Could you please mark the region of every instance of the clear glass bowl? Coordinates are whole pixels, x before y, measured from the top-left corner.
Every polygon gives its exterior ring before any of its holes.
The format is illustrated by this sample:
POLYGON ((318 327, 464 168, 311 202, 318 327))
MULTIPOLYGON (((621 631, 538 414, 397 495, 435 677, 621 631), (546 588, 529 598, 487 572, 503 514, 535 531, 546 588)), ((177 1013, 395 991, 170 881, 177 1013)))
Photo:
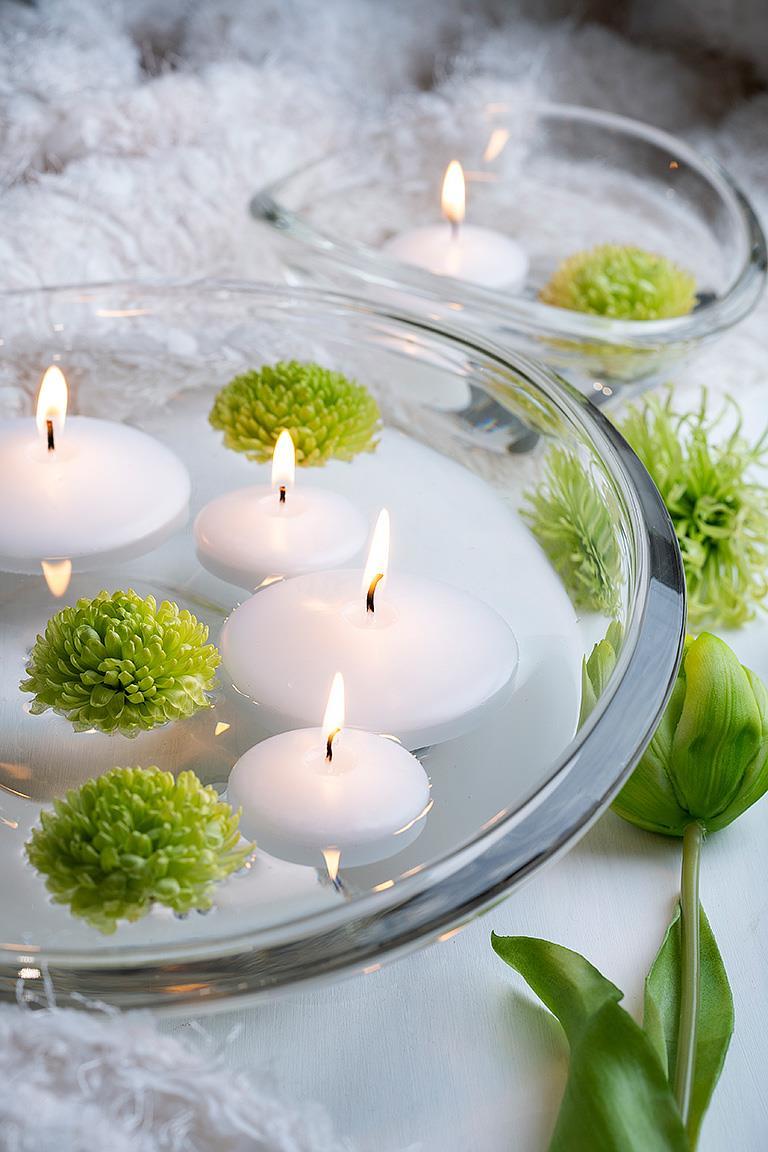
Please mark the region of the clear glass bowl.
POLYGON ((766 274, 766 241, 757 218, 744 194, 724 169, 675 137, 646 124, 592 109, 571 106, 492 103, 458 109, 449 106, 419 119, 394 123, 338 152, 310 163, 258 193, 252 201, 253 216, 274 228, 287 281, 367 292, 390 302, 407 303, 433 319, 464 320, 554 366, 599 403, 630 382, 650 382, 672 369, 677 361, 746 316, 760 297, 766 274), (553 307, 536 298, 558 264, 571 254, 605 242, 636 245, 666 255, 696 275, 699 302, 690 315, 659 321, 618 321, 553 307), (508 234, 524 246, 530 261, 529 277, 520 292, 485 288, 393 261, 379 250, 388 239, 404 230, 439 222, 440 183, 447 163, 455 157, 463 163, 468 179, 467 221, 508 234))
POLYGON ((365 867, 341 868, 341 892, 319 870, 257 853, 251 866, 218 887, 213 911, 179 920, 162 908, 106 937, 52 903, 22 850, 42 805, 114 765, 156 764, 174 771, 191 767, 206 782, 224 786, 234 761, 263 736, 258 707, 235 691, 222 673, 211 710, 135 738, 76 732, 55 714, 29 715, 29 698, 19 689, 27 654, 51 614, 80 596, 126 587, 174 599, 207 621, 215 642, 225 618, 247 594, 207 573, 196 560, 190 525, 153 552, 115 567, 76 574, 58 600, 41 576, 0 573, 0 858, 4 879, 0 901, 0 993, 6 1000, 38 994, 49 979, 61 1005, 93 998, 122 1007, 204 1006, 380 964, 466 920, 567 848, 605 810, 653 732, 676 673, 684 631, 684 585, 679 553, 666 511, 646 473, 611 425, 577 393, 537 364, 489 342, 343 297, 314 291, 211 282, 173 286, 115 285, 5 294, 0 362, 0 418, 30 420, 41 370, 56 361, 69 377, 73 411, 128 422, 156 436, 182 456, 192 476, 192 515, 212 496, 267 476, 267 468, 225 448, 206 418, 217 390, 239 371, 283 357, 311 358, 357 377, 375 393, 385 426, 377 452, 299 473, 299 483, 346 491, 370 520, 385 501, 392 515, 394 566, 453 583, 493 605, 515 630, 522 657, 515 694, 469 733, 420 752, 431 782, 433 806, 421 835, 396 855, 365 867), (555 443, 578 456, 610 514, 623 645, 614 674, 587 723, 577 732, 582 658, 607 628, 606 618, 574 609, 562 585, 518 514, 523 493, 543 475, 548 450, 555 443), (532 429, 530 452, 509 450, 521 423, 532 429))

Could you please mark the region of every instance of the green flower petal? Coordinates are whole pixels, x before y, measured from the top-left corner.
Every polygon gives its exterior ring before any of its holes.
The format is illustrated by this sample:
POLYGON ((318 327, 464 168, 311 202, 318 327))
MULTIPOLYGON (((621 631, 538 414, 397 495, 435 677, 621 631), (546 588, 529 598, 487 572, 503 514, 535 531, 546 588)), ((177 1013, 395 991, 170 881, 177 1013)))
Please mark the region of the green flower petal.
POLYGON ((213 687, 219 656, 214 646, 206 643, 209 629, 189 612, 165 601, 159 609, 153 596, 143 600, 133 591, 102 592, 93 600, 80 600, 75 607, 66 607, 49 621, 43 635, 38 637, 27 664, 27 678, 20 683, 21 690, 35 694, 29 711, 36 715, 50 708, 69 719, 78 732, 94 728, 109 733, 118 731, 129 736, 190 715, 209 704, 205 693, 213 687))
POLYGON ((34 829, 25 850, 32 865, 43 875, 54 902, 70 906, 70 911, 105 933, 113 933, 119 920, 135 921, 149 911, 153 903, 162 903, 178 912, 210 908, 213 886, 243 865, 253 846, 241 844, 238 828, 239 814, 220 801, 213 787, 204 787, 192 771, 183 772, 178 776, 152 768, 116 768, 55 801, 52 811, 41 811, 40 826, 34 829))
POLYGON ((342 375, 316 364, 291 361, 263 367, 236 377, 218 393, 209 417, 212 426, 223 432, 226 446, 260 462, 270 461, 280 431, 289 430, 294 443, 298 465, 324 465, 331 458, 350 460, 359 453, 373 451, 377 444, 381 424, 378 406, 366 388, 342 375))
POLYGON ((692 311, 696 301, 696 287, 694 278, 667 258, 635 247, 606 244, 571 256, 558 267, 548 284, 540 291, 540 299, 545 303, 561 308, 617 319, 647 321, 684 315, 692 311))

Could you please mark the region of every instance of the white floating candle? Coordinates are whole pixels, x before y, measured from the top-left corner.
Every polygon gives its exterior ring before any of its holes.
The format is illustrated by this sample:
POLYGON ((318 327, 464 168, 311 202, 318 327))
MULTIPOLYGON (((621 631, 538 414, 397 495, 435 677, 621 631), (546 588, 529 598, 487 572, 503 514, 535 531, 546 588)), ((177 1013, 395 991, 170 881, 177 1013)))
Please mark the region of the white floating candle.
POLYGON ((191 484, 185 466, 171 451, 154 439, 132 427, 115 422, 76 416, 67 418, 67 385, 61 370, 54 366, 46 371, 39 394, 36 421, 19 418, 0 421, 0 569, 22 573, 41 572, 41 561, 69 560, 76 570, 92 569, 113 561, 121 561, 151 550, 186 522, 191 484))
POLYGON ((347 706, 349 722, 356 727, 393 734, 411 749, 458 736, 478 723, 484 711, 499 704, 511 692, 518 663, 518 646, 508 624, 488 605, 441 582, 400 575, 383 585, 387 570, 389 514, 381 512, 365 570, 343 570, 309 574, 270 585, 237 607, 225 624, 219 641, 224 664, 236 688, 260 705, 261 719, 273 732, 305 726, 322 710, 325 688, 335 669, 341 669, 350 685, 347 706))
POLYGON ((364 542, 366 527, 362 514, 342 495, 320 489, 295 490, 295 448, 290 433, 284 430, 278 438, 273 456, 272 485, 251 486, 230 492, 207 503, 195 520, 194 531, 198 558, 203 566, 221 579, 252 591, 267 577, 288 576, 340 565, 358 553, 364 542))
POLYGON ((329 867, 366 865, 401 852, 421 832, 431 804, 428 778, 419 761, 396 742, 370 732, 344 728, 344 683, 341 674, 335 674, 322 726, 286 732, 271 738, 250 749, 236 763, 229 777, 228 798, 233 807, 242 809, 240 826, 245 836, 255 839, 259 847, 270 854, 296 863, 322 867, 325 860, 329 867))
POLYGON ((454 160, 449 164, 444 177, 442 193, 442 210, 451 227, 432 225, 415 228, 392 237, 382 247, 382 251, 396 260, 425 269, 437 275, 448 276, 486 287, 516 290, 522 287, 528 271, 528 259, 522 247, 509 237, 497 231, 463 223, 466 203, 464 175, 460 163, 454 160))

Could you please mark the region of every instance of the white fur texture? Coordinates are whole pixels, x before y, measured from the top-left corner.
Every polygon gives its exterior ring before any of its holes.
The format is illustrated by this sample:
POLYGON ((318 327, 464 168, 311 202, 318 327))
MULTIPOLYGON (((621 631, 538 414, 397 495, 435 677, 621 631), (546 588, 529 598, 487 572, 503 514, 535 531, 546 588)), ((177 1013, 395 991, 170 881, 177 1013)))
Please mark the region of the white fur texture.
POLYGON ((221 1152, 350 1152, 348 1144, 336 1142, 324 1113, 316 1108, 294 1109, 279 1101, 266 1077, 259 1083, 224 1068, 223 1053, 212 1050, 201 1029, 194 1044, 159 1034, 150 1016, 135 1014, 121 1017, 118 1023, 112 1015, 59 1010, 33 1010, 0 1007, 0 1148, 5 1152, 221 1152))
POLYGON ((730 115, 735 80, 727 67, 700 72, 666 52, 643 49, 596 25, 577 26, 568 20, 547 23, 521 15, 524 0, 446 0, 414 6, 410 0, 216 0, 169 0, 161 6, 146 0, 39 0, 38 4, 5 3, 0 41, 0 185, 5 187, 0 225, 0 282, 12 287, 139 276, 182 276, 227 273, 259 278, 272 274, 259 231, 246 216, 250 195, 267 181, 344 140, 363 125, 430 101, 435 86, 457 103, 471 94, 494 94, 496 99, 519 92, 603 106, 703 137, 704 145, 729 159, 754 195, 766 203, 765 185, 756 180, 766 156, 764 96, 740 103, 730 115), (739 143, 733 155, 731 120, 739 143))

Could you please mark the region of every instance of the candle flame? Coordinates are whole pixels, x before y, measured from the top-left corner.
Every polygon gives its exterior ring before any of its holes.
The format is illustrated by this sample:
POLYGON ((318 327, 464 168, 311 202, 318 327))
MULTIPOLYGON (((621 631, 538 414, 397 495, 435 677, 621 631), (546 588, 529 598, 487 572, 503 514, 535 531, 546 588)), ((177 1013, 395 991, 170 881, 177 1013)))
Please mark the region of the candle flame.
POLYGON ((280 434, 275 445, 272 464, 272 487, 281 490, 281 501, 287 489, 293 486, 295 479, 296 456, 294 443, 289 431, 283 430, 280 434))
POLYGON ((463 221, 465 215, 466 195, 464 173, 459 160, 452 160, 447 167, 442 185, 441 204, 442 213, 452 225, 457 226, 463 221))
POLYGON ((65 559, 58 561, 41 561, 42 572, 49 590, 54 597, 59 598, 65 594, 69 586, 72 572, 72 565, 71 560, 65 559))
POLYGON ((373 611, 373 598, 378 586, 382 584, 387 574, 389 559, 390 527, 390 518, 388 510, 384 508, 379 513, 372 537, 363 578, 362 590, 367 599, 367 606, 369 611, 373 611))
POLYGON ((332 760, 334 742, 341 732, 345 719, 345 688, 342 672, 336 672, 333 679, 323 720, 322 730, 327 752, 327 760, 332 760))
POLYGON ((41 436, 49 442, 54 432, 58 434, 62 431, 65 423, 68 401, 68 386, 63 373, 57 365, 51 365, 44 373, 38 395, 36 414, 36 425, 41 436))
POLYGON ((339 848, 329 848, 321 850, 324 858, 329 878, 334 885, 337 881, 341 854, 339 848))

